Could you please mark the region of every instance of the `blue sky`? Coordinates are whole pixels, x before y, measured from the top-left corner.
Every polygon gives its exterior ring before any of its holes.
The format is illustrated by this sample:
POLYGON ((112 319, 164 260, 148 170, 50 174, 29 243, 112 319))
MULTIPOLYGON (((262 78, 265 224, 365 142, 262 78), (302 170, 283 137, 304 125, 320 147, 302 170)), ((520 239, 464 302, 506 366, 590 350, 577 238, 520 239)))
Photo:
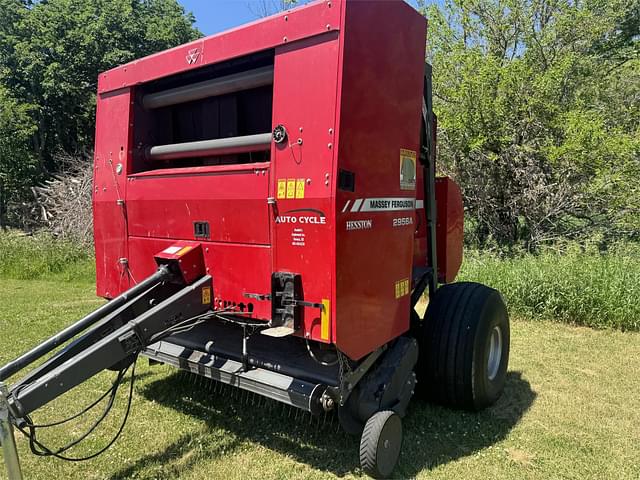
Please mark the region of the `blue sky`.
POLYGON ((257 3, 250 0, 179 0, 186 10, 192 12, 195 16, 197 21, 196 26, 206 35, 210 35, 256 19, 257 17, 252 11, 251 3, 257 3))
MULTIPOLYGON (((210 35, 254 20, 258 18, 257 12, 259 11, 263 0, 179 0, 186 10, 192 12, 195 16, 197 21, 196 26, 206 35, 210 35)), ((409 0, 409 3, 415 4, 415 0, 409 0)), ((274 0, 267 0, 268 5, 274 0)))

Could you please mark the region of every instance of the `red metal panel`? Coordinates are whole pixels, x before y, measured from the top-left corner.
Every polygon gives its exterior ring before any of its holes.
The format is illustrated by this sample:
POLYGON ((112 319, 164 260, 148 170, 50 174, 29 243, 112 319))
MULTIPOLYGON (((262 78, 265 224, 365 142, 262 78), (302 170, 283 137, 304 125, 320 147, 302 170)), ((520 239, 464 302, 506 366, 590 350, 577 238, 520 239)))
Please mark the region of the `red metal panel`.
POLYGON ((437 248, 438 274, 440 282, 453 282, 461 266, 463 254, 463 243, 464 217, 463 202, 460 189, 454 181, 447 177, 436 178, 437 228, 436 226, 437 248))
POLYGON ((338 167, 355 173, 355 192, 337 191, 335 195, 337 215, 336 226, 337 237, 336 310, 335 340, 339 348, 351 357, 357 359, 406 331, 409 324, 409 296, 415 226, 415 189, 402 189, 400 179, 401 149, 418 152, 419 142, 425 48, 426 20, 403 1, 379 2, 347 1, 345 5, 339 123, 338 167))
POLYGON ((269 184, 268 163, 228 166, 215 166, 179 169, 173 169, 169 172, 160 170, 129 176, 127 195, 127 208, 130 236, 182 239, 194 239, 194 222, 209 222, 211 241, 259 244, 269 245, 269 225, 267 200, 269 184))
MULTIPOLYGON (((272 149, 273 166, 272 195, 277 201, 273 217, 274 271, 286 271, 301 274, 305 300, 318 303, 328 299, 328 308, 332 305, 332 274, 335 268, 334 238, 331 192, 335 179, 333 168, 335 116, 339 42, 337 32, 330 32, 323 35, 290 44, 276 50, 275 63, 273 125, 283 124, 289 133, 288 141, 272 149)), ((303 334, 320 341, 330 341, 330 328, 325 323, 325 335, 322 334, 322 317, 318 309, 305 308, 303 334)), ((331 311, 324 322, 331 322, 331 311)))
MULTIPOLYGON (((241 303, 247 312, 250 304, 254 318, 270 319, 271 314, 270 303, 246 298, 243 293, 265 293, 270 291, 271 257, 271 249, 265 246, 233 244, 210 242, 200 242, 203 250, 206 267, 206 273, 213 277, 213 294, 214 306, 225 306, 224 302, 235 305, 239 310, 241 303)), ((173 240, 133 237, 129 237, 130 266, 133 277, 138 281, 152 274, 157 269, 154 256, 174 244, 173 240)))
POLYGON ((111 70, 100 75, 98 90, 102 92, 139 84, 197 67, 219 62, 251 53, 272 48, 339 28, 340 10, 340 0, 321 0, 299 8, 253 22, 231 30, 138 60, 111 70))
POLYGON ((93 196, 94 233, 96 260, 96 289, 99 296, 110 298, 129 288, 129 278, 124 265, 119 259, 128 257, 126 240, 127 234, 124 201, 126 193, 125 168, 130 155, 131 141, 129 127, 132 93, 128 88, 119 91, 97 96, 96 134, 93 183, 94 187, 93 196))

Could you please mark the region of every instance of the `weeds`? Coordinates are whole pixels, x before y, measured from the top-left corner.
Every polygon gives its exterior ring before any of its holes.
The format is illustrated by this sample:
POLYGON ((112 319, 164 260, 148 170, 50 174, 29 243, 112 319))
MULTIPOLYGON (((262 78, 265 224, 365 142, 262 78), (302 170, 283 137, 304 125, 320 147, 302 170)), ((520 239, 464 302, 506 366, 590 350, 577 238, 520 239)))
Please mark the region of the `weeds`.
POLYGON ((13 231, 0 232, 0 277, 18 279, 53 279, 65 281, 84 282, 93 282, 95 278, 94 258, 92 252, 69 242, 60 240, 46 234, 40 234, 29 236, 13 231))
MULTIPOLYGON (((616 246, 603 253, 595 247, 570 244, 547 249, 536 255, 524 253, 507 256, 485 251, 467 251, 458 280, 477 281, 498 289, 503 295, 512 314, 534 319, 547 319, 599 328, 612 328, 640 331, 640 244, 624 244, 616 246)), ((50 279, 89 283, 95 280, 94 254, 86 249, 44 234, 30 236, 10 231, 0 233, 0 277, 19 279, 50 279)))
POLYGON ((524 254, 503 258, 496 254, 474 251, 466 253, 459 279, 482 282, 497 289, 503 294, 511 312, 527 318, 540 319, 553 319, 568 323, 600 328, 615 328, 623 330, 640 330, 640 245, 624 244, 612 248, 607 252, 603 253, 594 248, 571 245, 556 249, 548 249, 537 255, 524 254))

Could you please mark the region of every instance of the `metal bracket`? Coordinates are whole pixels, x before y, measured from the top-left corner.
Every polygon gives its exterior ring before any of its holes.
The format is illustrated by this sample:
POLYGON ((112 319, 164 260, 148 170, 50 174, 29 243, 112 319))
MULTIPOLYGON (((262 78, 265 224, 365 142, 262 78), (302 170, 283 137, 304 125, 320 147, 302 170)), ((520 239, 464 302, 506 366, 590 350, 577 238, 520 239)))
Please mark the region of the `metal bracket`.
POLYGON ((324 310, 324 306, 322 303, 316 302, 311 302, 302 300, 294 299, 286 299, 282 301, 283 305, 301 306, 313 308, 317 308, 321 310, 324 310))
MULTIPOLYGON (((308 307, 313 308, 317 308, 324 311, 324 305, 319 302, 311 302, 302 300, 294 299, 285 299, 281 301, 283 305, 300 306, 308 307)), ((271 301, 273 295, 269 294, 243 293, 243 297, 263 301, 271 301)), ((281 294, 277 294, 278 297, 282 296, 281 294)))
POLYGON ((424 208, 427 225, 427 248, 428 266, 432 267, 433 273, 428 280, 429 294, 433 296, 438 286, 438 275, 436 233, 437 214, 435 188, 435 177, 436 173, 435 158, 435 140, 433 136, 434 118, 432 100, 432 70, 431 65, 425 64, 422 113, 422 128, 423 132, 421 150, 421 160, 424 170, 423 178, 425 199, 424 208))
POLYGON ((359 364, 357 368, 353 371, 344 375, 340 383, 340 405, 344 405, 349 395, 363 377, 387 348, 386 344, 369 354, 367 358, 359 364))
POLYGON ((270 301, 271 299, 271 294, 267 294, 249 293, 243 293, 243 297, 262 301, 270 301))
POLYGON ((0 382, 0 443, 2 447, 4 459, 9 480, 22 480, 22 475, 19 458, 14 436, 13 428, 13 424, 11 423, 8 399, 9 392, 7 387, 4 383, 0 382))

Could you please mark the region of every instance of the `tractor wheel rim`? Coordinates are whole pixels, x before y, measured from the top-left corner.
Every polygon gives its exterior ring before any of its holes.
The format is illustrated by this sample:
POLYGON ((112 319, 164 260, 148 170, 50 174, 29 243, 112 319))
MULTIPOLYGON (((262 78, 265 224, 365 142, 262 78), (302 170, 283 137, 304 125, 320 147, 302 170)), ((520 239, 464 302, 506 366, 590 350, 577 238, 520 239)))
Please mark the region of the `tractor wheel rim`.
POLYGON ((488 380, 493 381, 497 375, 500 367, 502 356, 502 334, 501 330, 497 325, 492 329, 489 346, 489 353, 487 363, 488 380))

